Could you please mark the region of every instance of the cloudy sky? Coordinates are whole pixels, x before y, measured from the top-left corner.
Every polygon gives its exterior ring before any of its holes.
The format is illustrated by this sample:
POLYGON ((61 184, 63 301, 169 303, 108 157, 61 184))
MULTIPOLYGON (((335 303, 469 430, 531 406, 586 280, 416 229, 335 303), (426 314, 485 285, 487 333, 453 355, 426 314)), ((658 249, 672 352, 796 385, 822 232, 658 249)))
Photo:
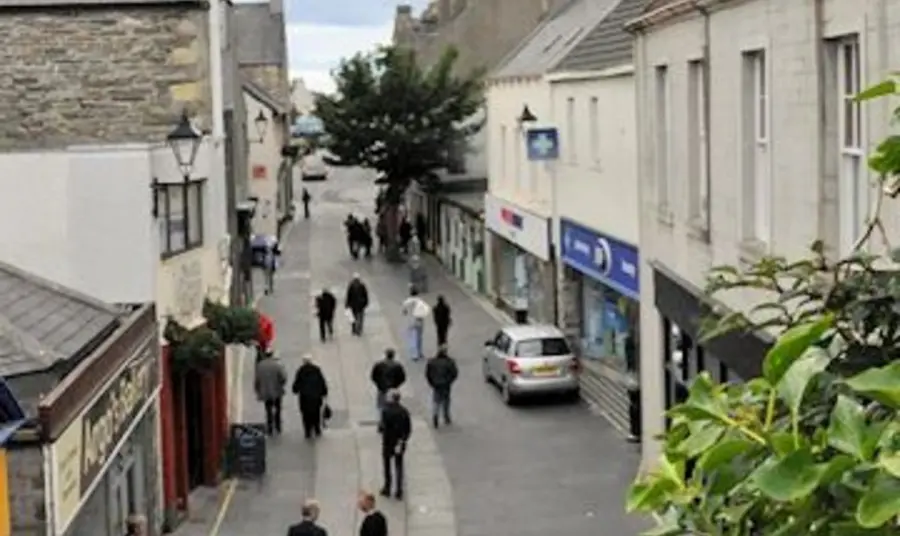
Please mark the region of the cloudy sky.
POLYGON ((287 15, 287 31, 291 77, 302 77, 308 87, 316 91, 330 91, 334 87, 329 72, 338 65, 341 58, 353 55, 357 51, 371 50, 375 45, 389 42, 392 34, 394 13, 398 4, 409 3, 414 6, 414 14, 418 14, 429 0, 285 0, 287 15))

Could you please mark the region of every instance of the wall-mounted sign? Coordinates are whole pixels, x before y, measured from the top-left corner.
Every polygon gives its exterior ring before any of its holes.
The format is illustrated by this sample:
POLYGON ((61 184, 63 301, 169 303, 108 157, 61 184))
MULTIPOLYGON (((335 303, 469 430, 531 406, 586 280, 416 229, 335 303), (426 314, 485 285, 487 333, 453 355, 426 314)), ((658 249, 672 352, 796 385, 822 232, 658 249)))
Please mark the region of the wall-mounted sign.
POLYGON ((561 258, 565 264, 607 285, 624 295, 639 300, 639 255, 637 247, 597 232, 570 220, 562 219, 560 223, 561 249, 561 258))
POLYGON ((174 268, 173 276, 174 280, 173 290, 175 294, 173 298, 176 312, 179 318, 191 320, 201 312, 204 294, 202 266, 199 260, 191 260, 182 263, 174 268))
POLYGON ((550 251, 549 220, 534 214, 515 205, 492 195, 485 194, 485 219, 487 228, 494 233, 502 237, 544 261, 550 260, 550 251))
POLYGON ((49 447, 53 483, 52 495, 55 512, 54 534, 63 534, 83 504, 88 498, 111 460, 121 448, 134 424, 146 411, 159 384, 158 364, 155 341, 150 339, 139 354, 125 366, 121 370, 69 425, 63 433, 49 447))
POLYGON ((262 179, 267 179, 267 168, 265 165, 255 164, 252 167, 252 178, 257 180, 262 179))

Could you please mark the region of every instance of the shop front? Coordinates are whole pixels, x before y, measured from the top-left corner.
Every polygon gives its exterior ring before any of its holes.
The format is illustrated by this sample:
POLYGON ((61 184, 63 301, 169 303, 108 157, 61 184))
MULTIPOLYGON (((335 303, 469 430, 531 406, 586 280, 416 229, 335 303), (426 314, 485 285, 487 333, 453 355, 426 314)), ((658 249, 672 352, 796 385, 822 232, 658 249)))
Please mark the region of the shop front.
POLYGON ((161 534, 162 510, 160 502, 158 419, 158 399, 160 388, 160 356, 154 307, 147 306, 122 328, 116 339, 100 348, 92 357, 42 400, 39 407, 39 417, 44 438, 43 455, 47 472, 44 484, 50 521, 48 533, 57 536, 119 536, 125 533, 126 521, 132 516, 145 516, 149 535, 161 534))
POLYGON ((585 396, 606 414, 611 421, 635 440, 640 439, 639 385, 638 374, 640 330, 639 325, 639 252, 635 246, 589 228, 574 221, 564 218, 560 220, 561 260, 565 266, 563 287, 567 290, 563 294, 564 325, 569 336, 577 342, 583 362, 582 386, 585 396))
POLYGON ((470 289, 483 295, 486 291, 485 257, 483 212, 484 206, 484 194, 463 193, 443 195, 440 215, 442 222, 442 236, 446 237, 436 252, 442 264, 460 281, 470 289))
POLYGON ((491 293, 495 299, 497 306, 513 315, 517 322, 555 323, 555 273, 551 257, 549 220, 490 194, 485 195, 485 224, 491 236, 491 293))

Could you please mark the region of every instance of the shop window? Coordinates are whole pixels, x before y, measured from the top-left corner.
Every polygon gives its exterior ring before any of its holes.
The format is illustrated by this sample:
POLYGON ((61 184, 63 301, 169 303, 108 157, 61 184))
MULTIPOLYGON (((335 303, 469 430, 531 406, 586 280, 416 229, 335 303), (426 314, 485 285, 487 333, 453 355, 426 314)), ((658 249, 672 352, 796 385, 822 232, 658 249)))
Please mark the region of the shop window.
POLYGON ((156 190, 156 204, 158 212, 158 221, 160 233, 160 248, 162 257, 169 257, 188 250, 201 246, 203 242, 203 180, 184 183, 160 184, 156 190))
POLYGON ((638 303, 597 282, 583 279, 582 288, 582 343, 583 353, 586 358, 599 360, 619 370, 635 370, 637 361, 636 355, 638 330, 637 321, 639 314, 638 303))

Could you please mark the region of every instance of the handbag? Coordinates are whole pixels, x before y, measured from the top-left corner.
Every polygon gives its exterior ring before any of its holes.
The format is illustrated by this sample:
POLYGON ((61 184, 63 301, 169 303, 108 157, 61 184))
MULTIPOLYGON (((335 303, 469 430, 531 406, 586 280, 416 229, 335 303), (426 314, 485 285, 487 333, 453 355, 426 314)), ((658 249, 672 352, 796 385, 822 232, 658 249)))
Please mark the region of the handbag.
POLYGON ((333 415, 333 412, 331 408, 327 403, 323 407, 322 418, 327 421, 331 419, 333 415))

